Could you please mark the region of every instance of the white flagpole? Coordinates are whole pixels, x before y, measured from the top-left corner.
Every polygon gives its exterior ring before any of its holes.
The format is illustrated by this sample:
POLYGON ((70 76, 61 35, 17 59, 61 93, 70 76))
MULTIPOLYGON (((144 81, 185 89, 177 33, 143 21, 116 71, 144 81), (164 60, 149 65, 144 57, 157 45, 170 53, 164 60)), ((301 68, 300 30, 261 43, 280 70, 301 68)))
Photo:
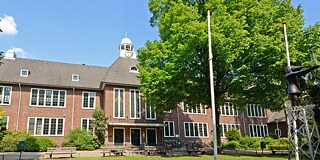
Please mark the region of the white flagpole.
POLYGON ((210 77, 210 82, 211 96, 212 116, 213 134, 213 144, 214 156, 214 160, 218 160, 217 147, 217 142, 216 121, 215 104, 214 89, 213 72, 212 57, 211 39, 210 19, 210 9, 207 10, 208 20, 208 34, 209 58, 210 77))

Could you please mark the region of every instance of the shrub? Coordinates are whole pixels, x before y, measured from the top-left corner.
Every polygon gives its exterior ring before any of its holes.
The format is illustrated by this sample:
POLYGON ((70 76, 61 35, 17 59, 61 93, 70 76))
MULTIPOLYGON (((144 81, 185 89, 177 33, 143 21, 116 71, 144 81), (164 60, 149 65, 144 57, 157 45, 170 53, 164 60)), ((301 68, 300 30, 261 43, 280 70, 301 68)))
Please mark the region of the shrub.
POLYGON ((51 138, 47 137, 34 137, 32 136, 27 139, 26 140, 27 145, 26 146, 26 151, 42 152, 47 150, 48 147, 54 147, 55 145, 55 143, 51 138))
POLYGON ((241 146, 241 148, 248 149, 259 149, 260 147, 260 139, 258 138, 247 137, 249 136, 245 137, 242 137, 239 141, 239 142, 241 146))
POLYGON ((93 136, 92 132, 82 129, 73 129, 75 130, 70 130, 67 136, 65 136, 62 146, 67 147, 75 147, 79 150, 92 150, 98 147, 98 143, 97 138, 93 136))
POLYGON ((237 141, 230 141, 226 143, 223 145, 224 150, 225 149, 233 150, 240 149, 240 143, 237 141))
POLYGON ((226 133, 226 137, 228 141, 239 141, 241 137, 241 134, 238 129, 234 128, 233 128, 226 133))
POLYGON ((1 150, 4 151, 8 151, 13 152, 18 150, 17 144, 18 146, 19 141, 24 141, 31 136, 30 135, 30 134, 25 131, 21 131, 23 132, 8 132, 8 134, 4 136, 1 142, 1 150))

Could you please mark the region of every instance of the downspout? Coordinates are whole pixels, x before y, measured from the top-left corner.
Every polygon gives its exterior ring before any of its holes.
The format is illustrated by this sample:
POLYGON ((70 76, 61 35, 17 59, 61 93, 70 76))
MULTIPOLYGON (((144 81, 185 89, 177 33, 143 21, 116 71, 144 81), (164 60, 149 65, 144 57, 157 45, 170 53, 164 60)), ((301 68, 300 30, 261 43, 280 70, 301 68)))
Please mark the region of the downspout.
POLYGON ((74 101, 75 92, 75 88, 73 86, 73 90, 72 103, 72 116, 71 125, 71 129, 75 128, 74 127, 74 103, 75 99, 74 101))
POLYGON ((19 82, 19 100, 18 105, 17 120, 16 127, 16 131, 18 131, 19 122, 20 114, 21 103, 22 93, 21 85, 19 82))
POLYGON ((180 140, 180 135, 181 137, 180 132, 180 122, 179 115, 178 110, 179 112, 179 108, 178 106, 176 110, 177 112, 177 119, 178 123, 177 121, 178 125, 178 136, 179 134, 178 140, 180 140))

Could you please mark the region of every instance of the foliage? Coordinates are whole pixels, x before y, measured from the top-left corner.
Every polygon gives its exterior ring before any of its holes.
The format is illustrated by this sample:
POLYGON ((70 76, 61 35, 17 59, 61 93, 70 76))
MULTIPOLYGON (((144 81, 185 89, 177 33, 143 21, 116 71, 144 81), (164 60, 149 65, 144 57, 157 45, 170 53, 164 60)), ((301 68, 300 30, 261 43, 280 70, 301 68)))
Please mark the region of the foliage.
POLYGON ((55 145, 55 143, 52 138, 46 137, 38 137, 30 136, 30 137, 26 139, 26 151, 37 152, 43 152, 47 150, 47 148, 52 147, 56 146, 55 145))
MULTIPOLYGON (((3 110, 1 104, 0 107, 0 142, 3 138, 8 132, 6 128, 6 125, 8 124, 3 123, 3 118, 6 116, 3 116, 3 110)), ((0 55, 0 61, 1 59, 1 53, 0 55)), ((1 61, 0 63, 1 65, 1 61)))
POLYGON ((290 45, 291 61, 295 66, 310 57, 303 53, 309 51, 296 45, 306 38, 301 38, 304 33, 302 29, 303 25, 302 7, 294 8, 290 1, 271 0, 245 0, 240 2, 230 1, 206 1, 178 0, 172 1, 150 0, 149 9, 153 15, 150 21, 153 26, 158 26, 160 39, 152 42, 147 41, 144 48, 139 49, 139 65, 141 89, 147 99, 158 106, 157 110, 166 110, 173 109, 179 101, 183 100, 190 104, 195 103, 210 104, 210 98, 208 57, 207 22, 206 8, 211 6, 212 13, 211 17, 213 61, 216 99, 219 105, 224 101, 226 94, 234 98, 239 107, 245 107, 247 103, 259 103, 265 107, 277 110, 281 109, 286 98, 286 86, 283 76, 283 70, 286 66, 284 37, 282 21, 286 21, 290 45))
POLYGON ((93 150, 97 148, 98 148, 98 141, 96 137, 92 134, 92 132, 82 129, 73 129, 75 130, 70 130, 67 136, 64 137, 64 140, 62 146, 67 147, 75 147, 79 150, 93 150))
POLYGON ((260 148, 260 139, 258 138, 254 138, 247 136, 246 137, 242 137, 239 141, 240 144, 243 149, 256 149, 260 148))
POLYGON ((8 134, 4 136, 1 142, 1 150, 4 151, 8 151, 13 152, 18 150, 17 146, 19 142, 20 141, 24 141, 30 137, 30 133, 29 133, 25 131, 20 131, 22 132, 8 132, 8 134))
POLYGON ((277 141, 271 137, 266 137, 262 139, 261 140, 261 141, 266 143, 266 145, 273 144, 277 144, 277 141))
POLYGON ((105 133, 106 128, 107 130, 106 125, 106 123, 107 119, 104 112, 101 108, 96 108, 92 114, 92 115, 94 119, 94 123, 93 128, 94 126, 94 132, 97 137, 99 142, 99 146, 102 146, 100 145, 104 144, 105 136, 104 137, 105 133))
POLYGON ((224 150, 225 149, 232 150, 240 149, 240 143, 237 141, 230 141, 226 143, 223 145, 224 150))
POLYGON ((239 130, 235 128, 233 128, 226 133, 226 137, 228 141, 239 141, 241 137, 241 134, 239 130))

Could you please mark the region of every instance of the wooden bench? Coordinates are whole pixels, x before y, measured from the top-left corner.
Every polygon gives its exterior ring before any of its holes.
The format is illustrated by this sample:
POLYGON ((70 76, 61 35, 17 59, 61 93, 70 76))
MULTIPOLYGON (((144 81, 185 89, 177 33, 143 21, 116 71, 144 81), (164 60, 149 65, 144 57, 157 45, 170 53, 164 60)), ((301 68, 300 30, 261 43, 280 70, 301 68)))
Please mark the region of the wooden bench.
POLYGON ((103 155, 104 158, 106 155, 107 154, 109 154, 110 157, 112 153, 113 154, 117 156, 123 156, 123 153, 125 153, 125 148, 121 147, 103 147, 101 152, 103 155))
POLYGON ((128 148, 128 150, 129 156, 131 153, 132 157, 134 155, 144 155, 144 153, 145 151, 143 146, 137 146, 139 147, 134 147, 128 148))
POLYGON ((70 155, 70 158, 72 158, 73 154, 76 154, 76 147, 62 147, 58 148, 47 148, 47 153, 45 154, 48 154, 50 158, 51 159, 53 155, 70 155))
POLYGON ((197 147, 193 147, 191 148, 186 148, 187 151, 189 155, 198 155, 199 149, 197 147))
POLYGON ((281 152, 283 155, 285 153, 286 155, 289 151, 287 147, 279 146, 281 147, 275 146, 271 146, 270 149, 273 155, 274 154, 275 156, 276 152, 281 152))
POLYGON ((145 153, 145 155, 159 155, 160 154, 160 150, 155 146, 146 146, 144 147, 145 153))

